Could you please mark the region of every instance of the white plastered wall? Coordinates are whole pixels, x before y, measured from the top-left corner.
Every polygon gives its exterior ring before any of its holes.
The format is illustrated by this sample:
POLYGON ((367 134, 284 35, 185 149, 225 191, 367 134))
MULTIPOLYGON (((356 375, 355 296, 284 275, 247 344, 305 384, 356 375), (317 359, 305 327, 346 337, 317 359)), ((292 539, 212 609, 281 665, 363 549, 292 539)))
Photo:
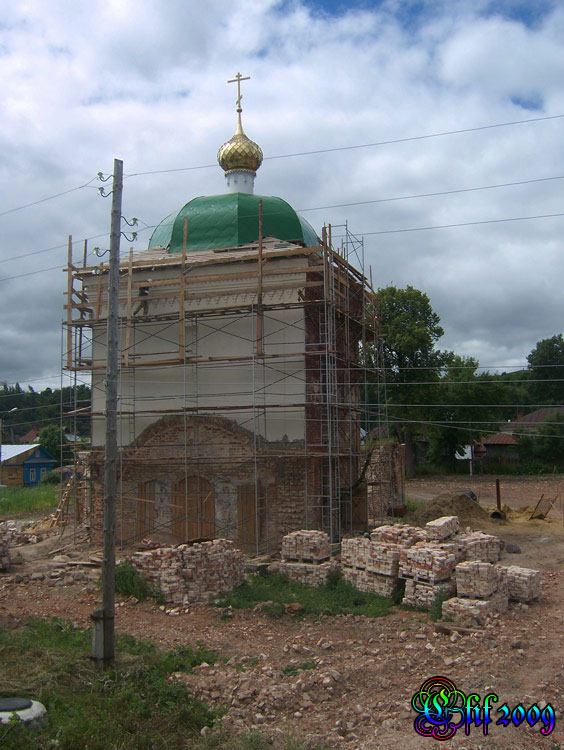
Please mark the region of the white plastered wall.
MULTIPOLYGON (((189 413, 226 417, 269 440, 303 440, 305 433, 305 361, 305 326, 303 306, 265 311, 263 318, 263 344, 266 358, 256 357, 257 315, 252 311, 232 313, 220 311, 216 314, 197 316, 198 311, 257 301, 256 294, 246 291, 257 282, 250 279, 198 283, 197 278, 223 272, 242 272, 256 268, 256 261, 231 264, 196 267, 189 270, 187 292, 196 295, 197 299, 186 301, 185 343, 187 362, 182 364, 125 367, 123 353, 127 333, 123 324, 119 333, 120 363, 118 418, 118 440, 120 445, 127 445, 151 424, 167 414, 180 414, 185 406, 189 413), (211 357, 244 357, 240 360, 216 362, 204 361, 211 357), (196 364, 189 361, 194 355, 203 360, 196 364)), ((129 334, 129 364, 171 359, 178 356, 179 327, 178 320, 150 322, 137 319, 129 334)), ((285 282, 305 280, 305 275, 285 275, 283 269, 307 263, 306 258, 268 259, 267 268, 280 270, 280 275, 265 276, 263 300, 264 305, 298 302, 297 289, 280 288, 285 282)), ((157 267, 134 272, 133 283, 151 282, 178 277, 179 269, 157 267)), ((101 415, 105 407, 104 371, 95 369, 93 376, 93 413, 101 415)), ((106 355, 106 326, 102 323, 93 330, 93 355, 95 363, 104 363, 106 355)), ((149 303, 149 314, 172 313, 178 309, 178 296, 172 292, 170 298, 149 303)), ((103 444, 105 425, 103 415, 93 418, 93 446, 103 444)), ((120 289, 120 315, 125 315, 123 279, 120 289)), ((103 301, 102 316, 106 313, 103 301)))

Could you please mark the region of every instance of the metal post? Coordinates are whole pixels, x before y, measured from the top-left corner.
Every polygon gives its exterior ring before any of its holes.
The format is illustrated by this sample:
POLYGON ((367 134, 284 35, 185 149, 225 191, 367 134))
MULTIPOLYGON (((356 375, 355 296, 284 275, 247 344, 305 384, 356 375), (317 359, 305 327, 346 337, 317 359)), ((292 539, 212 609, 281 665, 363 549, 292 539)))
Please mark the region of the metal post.
POLYGON ((115 572, 115 523, 117 444, 117 388, 118 366, 118 320, 119 258, 121 223, 121 211, 123 180, 123 161, 114 158, 113 188, 112 195, 108 296, 107 343, 106 399, 105 473, 104 516, 103 541, 104 545, 102 578, 103 598, 103 658, 106 662, 114 658, 115 572))
POLYGON ((0 417, 0 487, 2 487, 2 420, 0 417))

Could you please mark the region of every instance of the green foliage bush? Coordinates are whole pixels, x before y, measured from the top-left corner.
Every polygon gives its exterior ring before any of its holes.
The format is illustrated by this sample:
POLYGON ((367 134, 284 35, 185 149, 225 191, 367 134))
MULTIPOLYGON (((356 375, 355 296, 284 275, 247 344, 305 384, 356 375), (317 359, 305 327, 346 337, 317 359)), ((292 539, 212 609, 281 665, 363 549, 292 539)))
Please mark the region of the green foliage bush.
POLYGON ((59 473, 53 472, 49 472, 40 480, 39 484, 42 486, 59 485, 61 482, 61 477, 59 473))
POLYGON ((156 599, 159 603, 164 603, 164 597, 159 588, 151 585, 144 577, 128 560, 124 560, 116 566, 115 573, 115 591, 125 596, 132 596, 140 600, 152 597, 156 599))

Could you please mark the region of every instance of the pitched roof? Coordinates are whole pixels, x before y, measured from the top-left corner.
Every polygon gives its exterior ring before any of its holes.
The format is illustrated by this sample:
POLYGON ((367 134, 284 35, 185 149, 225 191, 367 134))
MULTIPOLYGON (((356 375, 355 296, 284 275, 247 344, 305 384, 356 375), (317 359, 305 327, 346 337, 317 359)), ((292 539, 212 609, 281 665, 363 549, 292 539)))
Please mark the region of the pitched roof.
POLYGON ((500 432, 500 433, 492 434, 483 439, 482 442, 485 445, 517 445, 519 441, 516 437, 509 433, 500 432))
POLYGON ((19 457, 23 458, 26 454, 38 449, 39 449, 42 454, 42 458, 45 459, 55 460, 49 452, 36 443, 19 445, 9 444, 2 444, 0 449, 2 462, 19 457))
POLYGON ((532 428, 540 426, 543 423, 549 418, 559 414, 564 415, 564 406, 554 406, 550 407, 544 407, 510 421, 504 426, 504 431, 510 431, 514 428, 532 428))
POLYGON ((2 461, 9 460, 21 455, 23 455, 28 452, 39 447, 38 444, 24 444, 20 445, 8 444, 2 444, 1 449, 1 457, 2 461))

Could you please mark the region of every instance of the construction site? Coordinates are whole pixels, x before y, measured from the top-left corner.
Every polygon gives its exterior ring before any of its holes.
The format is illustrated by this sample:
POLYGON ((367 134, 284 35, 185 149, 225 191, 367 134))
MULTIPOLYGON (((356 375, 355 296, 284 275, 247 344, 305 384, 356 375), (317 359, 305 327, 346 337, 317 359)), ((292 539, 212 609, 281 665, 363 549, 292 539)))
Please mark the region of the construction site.
MULTIPOLYGON (((323 230, 320 244, 309 247, 263 234, 263 227, 280 219, 263 213, 262 199, 255 200, 258 240, 232 248, 190 249, 190 220, 184 216, 181 247, 174 253, 157 246, 121 260, 119 291, 119 405, 118 410, 119 480, 117 543, 127 546, 150 534, 166 542, 218 537, 232 539, 248 552, 257 554, 277 547, 285 533, 299 528, 324 530, 337 542, 345 531, 362 530, 393 503, 398 483, 390 478, 401 453, 387 445, 383 451, 366 450, 362 437, 369 383, 379 378, 373 290, 363 271, 362 244, 346 229, 338 250, 333 247, 331 227, 323 230)), ((92 376, 92 447, 76 454, 76 478, 71 478, 66 496, 74 498, 73 517, 61 514, 61 520, 88 523, 95 541, 100 539, 103 490, 104 385, 107 349, 108 265, 75 266, 69 249, 65 369, 71 380, 87 372, 92 376)))
MULTIPOLYGON (((231 540, 251 555, 277 549, 284 535, 296 529, 319 529, 337 543, 345 533, 363 530, 403 502, 403 455, 401 447, 385 444, 386 415, 379 403, 384 375, 380 360, 374 287, 365 266, 363 242, 344 226, 324 226, 320 234, 282 198, 254 195, 254 180, 263 158, 261 149, 242 129, 239 73, 236 133, 219 149, 218 160, 227 180, 227 194, 194 198, 156 225, 146 250, 120 257, 118 291, 117 475, 116 542, 122 549, 148 536, 166 543, 222 537, 231 540), (376 426, 378 441, 365 437, 376 426)), ((104 488, 105 385, 108 375, 109 262, 89 265, 75 261, 70 237, 62 357, 65 382, 72 386, 91 377, 91 449, 76 451, 74 470, 59 504, 57 523, 87 526, 95 543, 101 540, 104 488)), ((85 413, 78 408, 65 413, 65 419, 85 413)))

